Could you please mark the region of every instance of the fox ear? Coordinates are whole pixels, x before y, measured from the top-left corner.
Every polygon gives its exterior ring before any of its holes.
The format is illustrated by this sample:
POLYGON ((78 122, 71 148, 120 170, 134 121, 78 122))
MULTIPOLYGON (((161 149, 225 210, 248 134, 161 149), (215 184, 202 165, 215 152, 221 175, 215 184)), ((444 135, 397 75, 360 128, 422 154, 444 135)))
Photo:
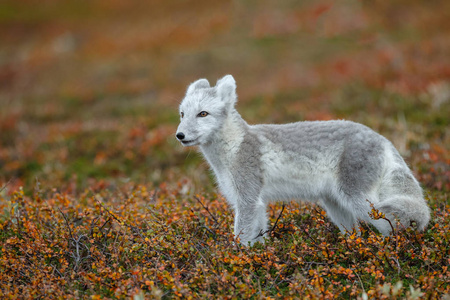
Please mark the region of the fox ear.
POLYGON ((193 92, 194 90, 202 88, 209 88, 210 86, 210 85, 207 79, 200 79, 190 84, 187 90, 186 94, 189 94, 193 92))
POLYGON ((218 94, 222 101, 224 101, 234 105, 237 99, 236 94, 236 83, 232 75, 227 75, 217 81, 216 86, 218 94))

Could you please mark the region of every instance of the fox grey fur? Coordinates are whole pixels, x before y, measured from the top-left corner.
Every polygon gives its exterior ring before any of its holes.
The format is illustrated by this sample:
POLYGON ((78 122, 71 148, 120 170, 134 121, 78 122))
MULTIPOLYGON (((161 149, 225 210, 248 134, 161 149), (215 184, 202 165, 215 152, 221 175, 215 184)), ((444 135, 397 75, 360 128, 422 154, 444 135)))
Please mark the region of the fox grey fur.
POLYGON ((268 221, 266 208, 269 201, 298 199, 317 202, 326 210, 327 214, 343 233, 358 229, 358 221, 365 221, 374 225, 382 234, 387 235, 391 232, 391 225, 384 219, 373 220, 369 215, 371 203, 395 225, 398 219, 403 226, 409 226, 411 221, 415 221, 419 230, 424 230, 430 218, 430 211, 424 199, 421 187, 398 152, 389 140, 363 125, 345 120, 302 122, 279 125, 249 125, 241 117, 234 107, 237 100, 235 80, 230 74, 217 81, 216 86, 211 87, 206 79, 200 79, 190 85, 180 107, 180 122, 176 136, 184 146, 198 146, 214 172, 220 189, 235 212, 234 234, 245 244, 264 241, 262 234, 267 231, 268 221))

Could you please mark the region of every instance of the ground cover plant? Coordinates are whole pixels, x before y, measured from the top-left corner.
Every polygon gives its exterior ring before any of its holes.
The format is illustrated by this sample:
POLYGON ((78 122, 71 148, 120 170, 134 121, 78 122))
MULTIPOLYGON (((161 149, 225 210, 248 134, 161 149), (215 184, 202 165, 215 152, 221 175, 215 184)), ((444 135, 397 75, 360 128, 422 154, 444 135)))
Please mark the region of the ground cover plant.
MULTIPOLYGON (((450 289, 450 197, 450 130, 450 34, 448 1, 350 1, 340 4, 329 1, 308 2, 246 1, 229 3, 210 1, 154 1, 148 4, 123 1, 47 1, 41 5, 34 1, 6 1, 0 3, 0 285, 0 298, 130 298, 140 299, 205 298, 249 299, 272 298, 449 299, 450 289), (389 138, 403 155, 421 183, 432 211, 431 222, 423 234, 407 229, 385 238, 363 223, 361 236, 342 236, 318 206, 295 203, 270 205, 271 234, 265 245, 246 248, 233 241, 233 214, 215 188, 206 165, 194 150, 181 147, 173 136, 178 122, 177 107, 188 83, 203 76, 212 80, 230 72, 238 80, 239 112, 252 123, 272 122, 281 123, 302 120, 350 119, 367 125, 389 138)), ((374 210, 373 218, 384 217, 374 210)))

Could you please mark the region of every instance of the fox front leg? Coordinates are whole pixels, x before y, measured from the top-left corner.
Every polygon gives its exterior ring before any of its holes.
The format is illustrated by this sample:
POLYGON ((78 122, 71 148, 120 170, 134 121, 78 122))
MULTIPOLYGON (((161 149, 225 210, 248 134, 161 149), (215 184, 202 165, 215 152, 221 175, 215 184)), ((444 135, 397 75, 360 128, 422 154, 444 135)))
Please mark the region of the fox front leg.
POLYGON ((266 235, 268 224, 267 225, 268 220, 266 210, 266 206, 259 199, 256 203, 247 203, 239 205, 238 206, 235 212, 235 216, 234 231, 235 237, 240 239, 241 243, 246 246, 250 243, 251 246, 256 242, 264 243, 264 238, 266 235))

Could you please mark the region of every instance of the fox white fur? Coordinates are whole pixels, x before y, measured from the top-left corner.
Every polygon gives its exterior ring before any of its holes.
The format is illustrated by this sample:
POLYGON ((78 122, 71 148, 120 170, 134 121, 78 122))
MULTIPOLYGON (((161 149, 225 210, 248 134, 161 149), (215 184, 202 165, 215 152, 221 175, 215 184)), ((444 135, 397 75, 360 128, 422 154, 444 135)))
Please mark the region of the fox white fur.
POLYGON ((430 211, 424 199, 421 187, 396 149, 387 139, 363 125, 349 121, 308 121, 277 125, 248 125, 234 107, 237 100, 235 79, 230 74, 220 79, 213 88, 205 78, 191 83, 179 108, 181 117, 176 136, 184 146, 198 146, 214 172, 221 191, 235 212, 234 233, 245 244, 264 241, 262 233, 267 232, 268 222, 266 208, 269 201, 289 201, 294 199, 318 202, 343 233, 358 229, 358 221, 370 222, 384 235, 391 233, 391 225, 385 219, 373 220, 369 215, 371 203, 389 219, 395 227, 396 219, 404 226, 409 226, 414 220, 419 230, 423 230, 429 221, 430 211))

